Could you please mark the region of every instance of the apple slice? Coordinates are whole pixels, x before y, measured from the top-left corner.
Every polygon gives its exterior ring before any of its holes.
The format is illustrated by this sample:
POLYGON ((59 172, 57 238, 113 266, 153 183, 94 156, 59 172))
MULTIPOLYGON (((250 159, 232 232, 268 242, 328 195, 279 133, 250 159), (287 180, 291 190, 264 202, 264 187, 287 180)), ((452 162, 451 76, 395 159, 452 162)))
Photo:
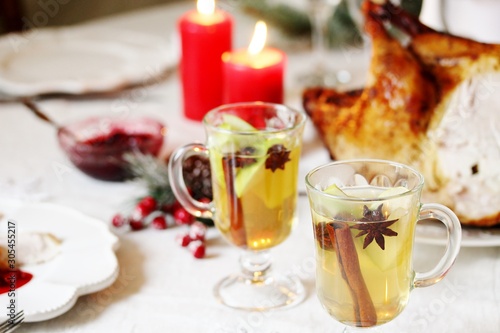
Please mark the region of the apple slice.
POLYGON ((338 187, 338 185, 334 183, 335 184, 329 185, 325 190, 324 188, 323 192, 339 197, 353 197, 348 195, 338 187))
MULTIPOLYGON (((228 151, 234 152, 248 147, 252 147, 256 150, 253 156, 248 156, 257 159, 254 163, 241 168, 238 168, 234 184, 237 197, 241 197, 248 185, 255 175, 265 162, 267 155, 267 150, 274 144, 282 143, 283 139, 278 138, 266 139, 266 134, 261 136, 257 135, 233 134, 220 132, 218 135, 216 143, 217 145, 217 150, 221 151, 222 155, 228 151)), ((258 130, 250 124, 237 116, 230 114, 222 114, 223 123, 218 127, 220 128, 235 132, 246 133, 257 132, 258 130)), ((223 179, 223 175, 217 175, 218 179, 223 179)))
POLYGON ((228 114, 222 114, 222 122, 217 128, 227 131, 220 131, 213 135, 213 140, 212 146, 217 146, 222 152, 227 151, 233 151, 235 147, 243 147, 247 146, 246 141, 243 136, 237 134, 233 134, 229 132, 254 132, 258 130, 247 122, 238 117, 234 115, 228 114))
POLYGON ((408 192, 409 190, 408 188, 401 186, 397 186, 399 187, 393 187, 388 189, 381 193, 378 197, 381 198, 385 198, 394 196, 402 194, 408 192))
POLYGON ((260 170, 264 171, 263 166, 268 156, 267 152, 269 148, 276 144, 281 144, 283 141, 283 139, 277 138, 271 139, 265 139, 259 143, 254 141, 252 147, 256 149, 254 157, 257 160, 252 164, 244 167, 238 170, 235 183, 237 196, 241 197, 249 182, 255 177, 257 172, 260 170))
POLYGON ((321 200, 320 204, 316 206, 319 207, 323 210, 321 214, 330 219, 335 219, 335 217, 343 216, 347 218, 349 216, 354 219, 358 219, 362 217, 363 210, 363 206, 358 203, 360 202, 345 200, 340 200, 343 198, 350 198, 355 199, 356 197, 346 194, 337 184, 333 183, 324 189, 322 192, 331 195, 336 198, 325 196, 316 196, 314 200, 321 200))
POLYGON ((219 127, 233 131, 250 132, 257 131, 257 129, 250 124, 239 117, 231 114, 223 114, 222 117, 223 121, 221 125, 219 127))
MULTIPOLYGON (((399 220, 392 224, 389 228, 399 234, 398 235, 384 238, 385 244, 385 250, 382 250, 374 241, 361 252, 364 254, 382 271, 390 269, 398 265, 407 260, 411 249, 411 241, 412 233, 407 229, 414 227, 410 220, 416 217, 409 213, 417 210, 411 208, 411 204, 412 196, 402 196, 404 197, 391 199, 384 202, 384 211, 388 212, 387 220, 399 220)), ((394 187, 386 190, 377 197, 383 199, 406 193, 410 190, 404 187, 394 187)), ((362 247, 362 241, 359 246, 362 247)), ((380 204, 377 203, 371 206, 380 204)))

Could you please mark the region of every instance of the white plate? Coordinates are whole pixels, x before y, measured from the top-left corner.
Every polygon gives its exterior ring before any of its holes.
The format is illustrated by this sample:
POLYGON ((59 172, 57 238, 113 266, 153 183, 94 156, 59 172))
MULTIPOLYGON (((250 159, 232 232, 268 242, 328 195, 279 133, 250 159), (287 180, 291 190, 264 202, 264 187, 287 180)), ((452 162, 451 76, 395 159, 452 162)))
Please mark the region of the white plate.
MULTIPOLYGON (((462 238, 461 247, 491 247, 500 246, 500 228, 482 228, 462 227, 462 238)), ((417 225, 415 238, 417 242, 426 244, 439 245, 447 245, 447 235, 445 227, 441 223, 435 222, 422 222, 417 225)))
POLYGON ((175 41, 129 31, 83 27, 78 28, 40 29, 25 34, 9 34, 0 38, 0 93, 12 96, 30 96, 53 93, 79 94, 110 91, 131 85, 139 84, 153 80, 177 64, 179 56, 178 46, 175 41))
MULTIPOLYGON (((48 203, 41 203, 25 204, 0 202, 0 210, 4 216, 0 220, 0 232, 7 233, 7 219, 14 219, 17 223, 17 234, 28 231, 50 232, 62 241, 60 253, 53 259, 43 264, 24 266, 20 269, 34 275, 32 280, 25 285, 16 290, 16 303, 18 311, 23 308, 26 322, 42 321, 56 317, 69 310, 75 303, 79 296, 98 291, 110 286, 117 278, 119 270, 117 259, 114 252, 118 246, 118 238, 112 234, 105 223, 69 208, 48 203)), ((10 300, 7 294, 1 294, 0 299, 0 305, 4 310, 10 300)), ((6 310, 1 315, 2 320, 6 315, 6 310)))

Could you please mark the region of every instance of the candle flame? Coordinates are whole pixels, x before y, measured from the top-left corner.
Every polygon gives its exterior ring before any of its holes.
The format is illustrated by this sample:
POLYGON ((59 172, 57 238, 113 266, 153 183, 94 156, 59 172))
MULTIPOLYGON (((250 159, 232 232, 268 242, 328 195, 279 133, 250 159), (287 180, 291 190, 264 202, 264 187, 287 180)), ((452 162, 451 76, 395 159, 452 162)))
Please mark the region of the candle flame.
POLYGON ((253 36, 248 48, 248 52, 252 55, 255 55, 261 52, 264 48, 266 42, 267 34, 267 27, 266 23, 262 21, 258 21, 255 26, 255 28, 253 36))
POLYGON ((200 14, 207 15, 211 15, 214 13, 215 9, 215 0, 198 0, 197 3, 197 10, 200 14))

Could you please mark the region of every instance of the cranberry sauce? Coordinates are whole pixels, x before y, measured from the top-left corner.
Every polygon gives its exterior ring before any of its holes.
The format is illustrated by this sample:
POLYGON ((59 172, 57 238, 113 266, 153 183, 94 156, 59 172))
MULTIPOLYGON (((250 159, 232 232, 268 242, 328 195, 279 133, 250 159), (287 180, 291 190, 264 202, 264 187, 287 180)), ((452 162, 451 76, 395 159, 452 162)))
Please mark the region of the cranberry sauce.
POLYGON ((10 270, 0 269, 0 294, 9 293, 7 292, 13 291, 21 287, 29 282, 33 278, 32 274, 18 270, 10 270))
POLYGON ((124 158, 125 154, 134 152, 138 152, 155 156, 159 153, 163 143, 163 136, 161 133, 161 124, 153 128, 133 128, 134 125, 115 125, 108 131, 104 133, 96 133, 81 140, 77 140, 64 131, 59 131, 59 137, 61 145, 68 155, 73 164, 83 172, 92 177, 103 180, 112 181, 121 181, 131 177, 127 163, 124 158))

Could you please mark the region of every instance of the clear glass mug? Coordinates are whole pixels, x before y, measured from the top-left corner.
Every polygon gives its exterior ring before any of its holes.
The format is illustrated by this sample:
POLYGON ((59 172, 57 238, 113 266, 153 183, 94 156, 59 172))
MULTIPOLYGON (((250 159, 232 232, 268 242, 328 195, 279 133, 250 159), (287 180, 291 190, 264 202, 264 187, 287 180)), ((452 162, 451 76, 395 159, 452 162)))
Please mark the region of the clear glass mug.
POLYGON ((242 272, 223 279, 215 288, 215 295, 220 302, 234 308, 249 310, 264 310, 292 305, 300 301, 305 293, 300 281, 284 276, 270 274, 271 260, 269 249, 283 242, 289 235, 296 218, 298 172, 303 130, 306 118, 304 114, 283 105, 257 102, 223 105, 207 113, 203 121, 207 137, 206 144, 191 144, 181 147, 174 152, 169 163, 169 176, 172 189, 179 202, 193 215, 212 219, 220 232, 229 243, 244 250, 240 260, 242 272), (197 201, 190 196, 182 177, 182 163, 185 159, 198 154, 209 158, 212 176, 213 200, 210 204, 197 201))
POLYGON ((454 262, 459 252, 461 239, 461 228, 459 220, 451 210, 439 204, 421 204, 420 197, 424 181, 423 176, 412 168, 394 162, 377 160, 348 160, 327 164, 311 170, 305 178, 313 222, 317 261, 316 282, 317 295, 323 306, 332 317, 347 326, 345 332, 350 332, 351 327, 374 327, 391 321, 406 307, 411 290, 415 287, 425 287, 436 283, 444 277, 454 262), (425 273, 415 272, 412 267, 412 256, 415 228, 418 220, 437 219, 446 226, 448 233, 448 245, 445 253, 435 268, 425 273))

